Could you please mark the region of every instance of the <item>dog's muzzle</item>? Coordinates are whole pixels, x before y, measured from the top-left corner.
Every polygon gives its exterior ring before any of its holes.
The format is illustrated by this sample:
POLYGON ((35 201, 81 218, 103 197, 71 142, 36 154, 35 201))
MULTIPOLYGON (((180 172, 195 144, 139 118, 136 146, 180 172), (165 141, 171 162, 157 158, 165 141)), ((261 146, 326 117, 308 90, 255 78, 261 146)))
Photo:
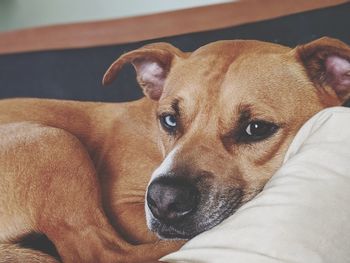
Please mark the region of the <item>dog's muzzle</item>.
POLYGON ((209 172, 204 171, 190 172, 190 170, 178 169, 164 174, 160 174, 152 180, 147 190, 146 201, 146 215, 148 228, 156 233, 160 238, 167 239, 189 239, 215 226, 234 212, 241 203, 243 191, 240 187, 227 185, 218 184, 215 180, 215 176, 209 172))
POLYGON ((199 200, 199 195, 198 191, 194 185, 188 181, 182 178, 170 177, 160 177, 152 182, 148 187, 147 198, 147 204, 151 212, 155 218, 164 223, 169 224, 175 223, 182 220, 194 212, 197 207, 199 200))

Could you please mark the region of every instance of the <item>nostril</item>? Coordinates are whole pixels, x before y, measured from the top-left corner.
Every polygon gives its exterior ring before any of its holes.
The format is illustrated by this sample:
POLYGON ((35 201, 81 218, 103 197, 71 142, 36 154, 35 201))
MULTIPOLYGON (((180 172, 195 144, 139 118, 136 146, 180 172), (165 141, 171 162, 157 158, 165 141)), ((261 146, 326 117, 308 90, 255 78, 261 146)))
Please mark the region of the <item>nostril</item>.
POLYGON ((156 207, 156 202, 151 198, 149 194, 147 196, 147 203, 150 208, 152 207, 156 207))
POLYGON ((170 213, 171 212, 176 213, 177 216, 183 216, 189 213, 193 210, 194 210, 194 207, 186 205, 179 203, 174 203, 170 204, 168 209, 170 213))
POLYGON ((174 199, 172 203, 169 203, 169 205, 168 210, 179 213, 179 214, 183 215, 187 214, 196 208, 197 200, 197 191, 193 189, 191 190, 184 190, 182 188, 178 194, 177 198, 174 199))
POLYGON ((168 209, 168 210, 176 212, 182 212, 187 210, 187 208, 185 208, 183 204, 179 203, 170 203, 168 209))

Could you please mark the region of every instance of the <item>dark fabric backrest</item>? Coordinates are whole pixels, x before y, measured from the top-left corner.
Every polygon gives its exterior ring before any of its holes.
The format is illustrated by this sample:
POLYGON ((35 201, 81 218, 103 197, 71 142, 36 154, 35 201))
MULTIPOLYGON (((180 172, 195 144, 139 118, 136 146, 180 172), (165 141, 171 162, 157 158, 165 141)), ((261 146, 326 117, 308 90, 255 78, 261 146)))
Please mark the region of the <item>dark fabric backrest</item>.
POLYGON ((280 18, 223 29, 176 36, 134 43, 101 47, 80 49, 50 51, 5 55, 0 56, 0 98, 19 97, 32 97, 66 99, 98 101, 127 101, 136 99, 142 96, 135 79, 135 73, 131 66, 125 66, 118 78, 110 87, 102 87, 101 80, 105 71, 112 62, 124 52, 137 48, 147 43, 158 41, 170 42, 181 49, 187 51, 192 51, 200 46, 213 41, 225 39, 255 39, 293 46, 313 40, 323 36, 335 37, 350 44, 350 2, 338 6, 301 13, 280 18))

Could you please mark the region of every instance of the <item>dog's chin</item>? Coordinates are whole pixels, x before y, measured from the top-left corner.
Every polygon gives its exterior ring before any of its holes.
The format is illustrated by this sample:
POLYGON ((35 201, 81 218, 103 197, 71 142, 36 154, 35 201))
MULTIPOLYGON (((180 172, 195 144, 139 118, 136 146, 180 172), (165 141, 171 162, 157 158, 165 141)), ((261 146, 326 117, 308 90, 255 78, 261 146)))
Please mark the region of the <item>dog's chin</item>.
POLYGON ((190 231, 190 232, 180 228, 173 224, 169 224, 161 222, 157 219, 156 218, 152 218, 150 222, 148 224, 149 229, 153 232, 155 232, 157 236, 161 239, 167 240, 171 239, 172 240, 186 240, 190 239, 196 235, 199 234, 192 231, 190 231))
MULTIPOLYGON (((209 220, 197 220, 189 218, 180 222, 175 223, 171 223, 163 222, 152 216, 148 217, 147 224, 150 230, 155 233, 160 239, 169 240, 187 240, 192 238, 201 233, 210 229, 214 227, 220 223, 235 212, 236 208, 234 209, 228 209, 217 214, 212 216, 209 220)), ((196 218, 204 218, 198 215, 196 218)))

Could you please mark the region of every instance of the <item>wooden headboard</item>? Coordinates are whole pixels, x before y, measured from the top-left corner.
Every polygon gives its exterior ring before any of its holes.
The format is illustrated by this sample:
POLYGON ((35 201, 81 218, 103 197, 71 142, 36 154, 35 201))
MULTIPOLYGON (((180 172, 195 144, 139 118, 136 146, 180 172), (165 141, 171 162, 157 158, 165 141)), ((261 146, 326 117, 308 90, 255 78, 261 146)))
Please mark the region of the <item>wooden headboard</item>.
POLYGON ((0 33, 0 54, 58 49, 64 49, 90 47, 126 43, 195 32, 223 28, 241 24, 249 23, 296 13, 304 11, 336 5, 347 2, 346 0, 302 0, 284 1, 276 0, 240 0, 242 1, 181 10, 151 15, 111 20, 79 23, 49 26, 5 32, 0 33))

